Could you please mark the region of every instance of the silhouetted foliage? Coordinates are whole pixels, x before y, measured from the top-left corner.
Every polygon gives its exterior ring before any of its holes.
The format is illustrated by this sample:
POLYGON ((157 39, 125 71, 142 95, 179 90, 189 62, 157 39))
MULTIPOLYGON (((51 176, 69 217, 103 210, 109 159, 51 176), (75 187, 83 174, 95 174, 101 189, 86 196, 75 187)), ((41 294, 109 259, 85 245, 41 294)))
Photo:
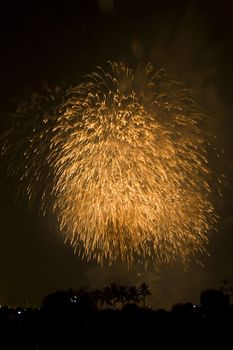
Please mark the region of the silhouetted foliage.
POLYGON ((70 349, 112 349, 116 350, 164 348, 185 348, 205 346, 207 348, 212 348, 219 342, 221 348, 231 340, 231 331, 233 323, 233 309, 230 305, 228 296, 217 290, 207 290, 202 292, 200 297, 201 306, 195 305, 190 302, 175 304, 170 312, 163 309, 155 310, 140 306, 140 302, 144 300, 150 293, 149 287, 145 282, 138 287, 134 286, 118 286, 114 282, 109 286, 88 292, 83 289, 78 290, 58 291, 45 297, 40 310, 4 307, 0 308, 0 328, 2 332, 2 339, 0 336, 0 349, 47 350, 70 349), (122 304, 123 308, 117 309, 117 303, 122 304), (9 346, 3 346, 3 341, 7 341, 9 346))
POLYGON ((139 288, 139 294, 141 297, 143 301, 143 306, 145 309, 146 303, 146 297, 151 295, 152 294, 150 290, 149 291, 149 286, 148 284, 144 282, 144 283, 141 284, 139 288))
POLYGON ((122 306, 122 309, 127 301, 127 290, 128 290, 126 286, 121 285, 120 284, 119 289, 118 301, 121 302, 122 306))
POLYGON ((220 291, 213 289, 209 290, 206 290, 201 293, 200 299, 202 307, 207 311, 218 310, 222 310, 227 308, 230 304, 229 296, 226 295, 220 291))

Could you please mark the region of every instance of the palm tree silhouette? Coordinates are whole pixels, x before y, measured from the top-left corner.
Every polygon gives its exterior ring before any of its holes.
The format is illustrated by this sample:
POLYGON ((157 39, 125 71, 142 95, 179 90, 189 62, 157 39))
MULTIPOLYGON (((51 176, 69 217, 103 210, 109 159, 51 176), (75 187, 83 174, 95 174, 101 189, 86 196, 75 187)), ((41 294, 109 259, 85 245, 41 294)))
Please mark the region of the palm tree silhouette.
POLYGON ((125 303, 127 300, 128 288, 125 286, 121 285, 120 287, 119 285, 118 292, 118 301, 122 303, 122 308, 124 308, 125 303))
POLYGON ((139 295, 141 296, 143 303, 143 308, 145 308, 146 304, 146 296, 150 296, 152 294, 149 288, 149 285, 147 283, 143 282, 139 287, 139 295))
POLYGON ((127 301, 129 302, 138 303, 140 299, 139 296, 139 291, 136 286, 132 286, 128 288, 127 293, 127 301))

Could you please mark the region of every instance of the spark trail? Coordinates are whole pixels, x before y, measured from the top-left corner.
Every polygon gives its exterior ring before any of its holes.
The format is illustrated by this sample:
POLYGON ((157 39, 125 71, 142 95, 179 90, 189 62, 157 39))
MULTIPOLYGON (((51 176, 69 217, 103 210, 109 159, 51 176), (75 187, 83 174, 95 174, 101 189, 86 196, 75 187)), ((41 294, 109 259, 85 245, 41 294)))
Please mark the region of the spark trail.
POLYGON ((58 219, 60 230, 79 255, 89 260, 112 263, 119 258, 130 265, 135 259, 141 261, 145 266, 152 261, 155 265, 172 263, 179 255, 184 264, 198 252, 204 252, 209 232, 213 228, 216 218, 211 198, 211 184, 212 174, 208 160, 208 149, 211 143, 211 136, 208 132, 208 118, 202 113, 192 97, 191 92, 185 89, 182 84, 169 78, 164 70, 156 71, 150 64, 143 70, 133 70, 120 63, 109 63, 109 69, 105 71, 99 67, 91 74, 86 76, 82 83, 67 90, 57 88, 53 91, 49 90, 42 96, 36 94, 18 108, 13 125, 2 149, 4 155, 11 153, 13 148, 17 150, 19 159, 17 168, 11 161, 11 171, 21 175, 21 190, 32 200, 39 197, 42 211, 46 213, 51 206, 58 219), (21 133, 16 145, 11 141, 17 130, 21 133))

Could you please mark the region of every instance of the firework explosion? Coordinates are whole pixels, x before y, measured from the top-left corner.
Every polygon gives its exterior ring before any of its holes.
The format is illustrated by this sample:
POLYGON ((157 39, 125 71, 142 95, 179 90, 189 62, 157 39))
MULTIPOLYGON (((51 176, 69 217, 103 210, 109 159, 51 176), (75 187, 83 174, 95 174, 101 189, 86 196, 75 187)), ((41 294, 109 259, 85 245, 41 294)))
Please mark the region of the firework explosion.
POLYGON ((142 262, 145 266, 151 261, 156 265, 163 263, 171 263, 178 255, 184 263, 198 252, 203 252, 208 238, 208 233, 215 223, 215 215, 210 198, 212 177, 208 161, 208 149, 211 138, 206 130, 207 118, 199 109, 192 96, 179 82, 170 79, 164 70, 155 71, 150 64, 142 71, 134 71, 119 63, 110 63, 108 73, 99 68, 85 78, 80 85, 65 90, 59 87, 52 91, 48 89, 41 95, 34 94, 18 108, 2 148, 2 155, 14 154, 8 170, 20 175, 20 189, 32 200, 39 197, 42 211, 46 213, 52 208, 58 219, 60 230, 82 258, 111 263, 119 258, 130 264, 136 259, 142 262), (20 135, 15 143, 16 133, 20 135), (17 152, 17 166, 14 158, 17 152))

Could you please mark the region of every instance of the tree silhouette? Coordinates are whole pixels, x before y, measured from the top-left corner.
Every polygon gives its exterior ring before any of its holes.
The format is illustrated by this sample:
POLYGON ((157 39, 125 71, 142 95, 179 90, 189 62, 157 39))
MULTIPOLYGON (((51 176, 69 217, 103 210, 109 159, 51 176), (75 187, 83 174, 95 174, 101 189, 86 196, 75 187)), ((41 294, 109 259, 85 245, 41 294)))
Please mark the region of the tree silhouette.
POLYGON ((220 284, 220 288, 219 288, 221 292, 228 296, 230 300, 231 300, 231 299, 233 295, 233 286, 231 284, 231 279, 223 278, 225 279, 220 280, 221 286, 220 284))
POLYGON ((221 291, 213 289, 208 289, 201 292, 200 299, 201 304, 207 313, 213 312, 217 313, 216 312, 226 309, 230 305, 230 301, 229 296, 225 294, 221 291))
POLYGON ((104 287, 102 294, 102 304, 106 305, 104 306, 106 307, 107 305, 112 306, 112 291, 110 287, 109 286, 105 286, 107 287, 104 287))
POLYGON ((143 302, 143 308, 145 308, 146 302, 146 297, 151 295, 152 294, 150 290, 149 289, 149 285, 147 283, 143 282, 139 287, 139 297, 140 295, 143 302))
POLYGON ((140 299, 139 296, 139 291, 136 286, 132 286, 128 288, 127 293, 127 302, 129 302, 138 303, 140 299))
POLYGON ((116 303, 118 300, 119 294, 119 290, 118 286, 114 283, 113 282, 110 286, 111 292, 112 296, 111 294, 113 305, 114 311, 115 309, 116 303))
POLYGON ((121 285, 120 287, 119 285, 118 292, 118 301, 122 303, 122 308, 124 307, 125 303, 127 300, 128 288, 125 286, 121 285))
POLYGON ((96 289, 92 291, 91 290, 90 294, 96 304, 96 305, 98 309, 99 304, 102 304, 103 302, 103 294, 102 290, 98 289, 96 289))

